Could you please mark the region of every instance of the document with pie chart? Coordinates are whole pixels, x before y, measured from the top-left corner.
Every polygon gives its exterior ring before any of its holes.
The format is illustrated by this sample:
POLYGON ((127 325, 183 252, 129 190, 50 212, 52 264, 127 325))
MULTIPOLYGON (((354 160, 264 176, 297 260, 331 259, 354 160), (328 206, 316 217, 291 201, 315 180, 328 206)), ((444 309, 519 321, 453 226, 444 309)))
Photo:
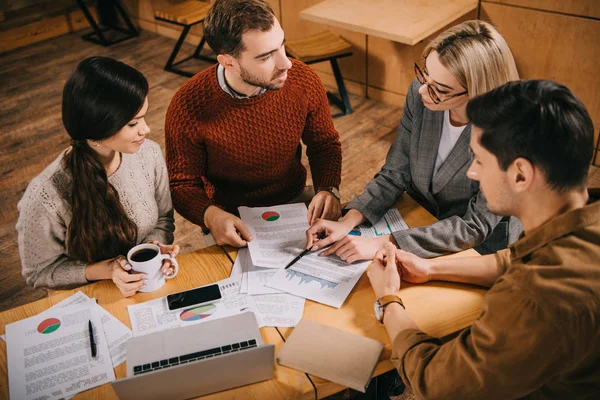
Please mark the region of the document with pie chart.
POLYGON ((252 262, 256 267, 279 268, 294 250, 300 249, 305 245, 306 239, 305 231, 309 228, 307 221, 307 209, 305 203, 299 203, 265 207, 238 207, 242 221, 249 230, 253 239, 248 245, 252 262))
POLYGON ((7 325, 6 330, 9 389, 11 399, 56 399, 69 398, 82 391, 113 381, 115 377, 107 342, 102 326, 101 317, 94 303, 87 302, 64 307, 56 308, 29 318, 7 325), (90 345, 89 320, 92 323, 97 352, 96 356, 92 358, 90 345))

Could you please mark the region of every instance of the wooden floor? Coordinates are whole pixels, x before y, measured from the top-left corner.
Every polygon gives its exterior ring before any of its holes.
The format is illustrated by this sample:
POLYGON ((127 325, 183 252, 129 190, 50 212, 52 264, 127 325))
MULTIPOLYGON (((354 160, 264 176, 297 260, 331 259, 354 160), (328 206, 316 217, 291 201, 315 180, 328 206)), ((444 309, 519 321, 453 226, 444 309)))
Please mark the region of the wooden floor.
MULTIPOLYGON (((163 66, 174 44, 174 40, 143 31, 140 37, 106 48, 83 41, 78 35, 70 34, 29 46, 0 56, 0 125, 1 129, 0 154, 0 252, 3 264, 0 270, 0 311, 34 301, 47 295, 44 290, 35 290, 27 286, 21 274, 15 226, 18 217, 17 204, 31 179, 41 172, 69 143, 69 138, 61 123, 61 99, 63 86, 68 76, 80 60, 93 55, 109 56, 120 60, 140 70, 148 79, 150 86, 150 105, 146 119, 152 131, 149 137, 164 146, 164 116, 170 100, 177 89, 185 82, 186 78, 162 70, 163 66)), ((353 114, 335 120, 335 125, 341 135, 343 148, 343 161, 341 193, 343 202, 351 200, 381 167, 395 134, 401 112, 400 108, 386 105, 352 95, 353 114)), ((183 254, 210 244, 201 234, 199 228, 176 215, 176 242, 181 245, 183 254)), ((189 66, 189 70, 198 71, 209 65, 198 62, 189 66)), ((189 46, 186 51, 194 50, 189 46)))

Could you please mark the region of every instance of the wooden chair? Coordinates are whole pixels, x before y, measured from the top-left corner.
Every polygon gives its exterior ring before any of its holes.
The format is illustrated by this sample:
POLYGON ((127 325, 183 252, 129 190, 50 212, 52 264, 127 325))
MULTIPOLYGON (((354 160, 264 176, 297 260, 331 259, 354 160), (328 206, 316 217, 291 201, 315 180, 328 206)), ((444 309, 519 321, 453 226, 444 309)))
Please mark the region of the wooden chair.
POLYGON ((186 1, 162 10, 156 10, 154 19, 183 27, 183 30, 164 68, 164 70, 181 75, 190 77, 195 74, 176 68, 176 66, 181 64, 193 58, 215 63, 216 59, 202 55, 200 53, 205 43, 205 38, 203 37, 192 55, 177 62, 175 60, 180 49, 191 27, 200 23, 204 20, 211 6, 209 3, 197 1, 186 1))
POLYGON ((352 55, 352 46, 347 42, 331 31, 325 31, 320 33, 296 40, 290 40, 285 42, 286 50, 289 55, 307 64, 311 64, 326 61, 330 61, 339 92, 339 98, 331 93, 327 93, 329 99, 343 111, 332 116, 335 117, 351 114, 352 110, 348 95, 337 61, 337 59, 352 55))

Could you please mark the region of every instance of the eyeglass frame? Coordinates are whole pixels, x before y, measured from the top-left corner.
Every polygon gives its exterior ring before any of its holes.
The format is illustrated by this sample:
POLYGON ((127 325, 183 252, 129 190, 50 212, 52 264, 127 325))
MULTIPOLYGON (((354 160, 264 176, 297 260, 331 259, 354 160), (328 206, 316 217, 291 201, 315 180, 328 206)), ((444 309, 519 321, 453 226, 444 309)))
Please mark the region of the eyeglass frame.
POLYGON ((426 85, 431 99, 432 99, 433 103, 437 105, 453 98, 468 94, 468 91, 466 90, 462 92, 451 95, 442 99, 438 95, 435 90, 425 78, 425 74, 418 65, 418 63, 414 63, 414 71, 417 79, 422 85, 426 85))

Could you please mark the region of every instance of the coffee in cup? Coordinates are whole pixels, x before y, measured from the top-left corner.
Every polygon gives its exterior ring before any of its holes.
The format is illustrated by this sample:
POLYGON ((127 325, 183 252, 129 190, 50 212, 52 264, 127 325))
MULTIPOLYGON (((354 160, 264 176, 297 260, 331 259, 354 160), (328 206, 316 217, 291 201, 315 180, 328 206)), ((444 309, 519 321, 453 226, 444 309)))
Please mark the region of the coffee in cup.
POLYGON ((165 283, 165 279, 170 279, 175 277, 178 272, 178 264, 176 259, 168 254, 161 254, 158 245, 148 243, 138 245, 132 248, 127 255, 127 261, 132 267, 133 271, 146 274, 148 282, 144 288, 139 290, 141 292, 150 292, 161 288, 165 283), (163 259, 170 259, 175 272, 169 276, 164 275, 161 271, 163 259))

